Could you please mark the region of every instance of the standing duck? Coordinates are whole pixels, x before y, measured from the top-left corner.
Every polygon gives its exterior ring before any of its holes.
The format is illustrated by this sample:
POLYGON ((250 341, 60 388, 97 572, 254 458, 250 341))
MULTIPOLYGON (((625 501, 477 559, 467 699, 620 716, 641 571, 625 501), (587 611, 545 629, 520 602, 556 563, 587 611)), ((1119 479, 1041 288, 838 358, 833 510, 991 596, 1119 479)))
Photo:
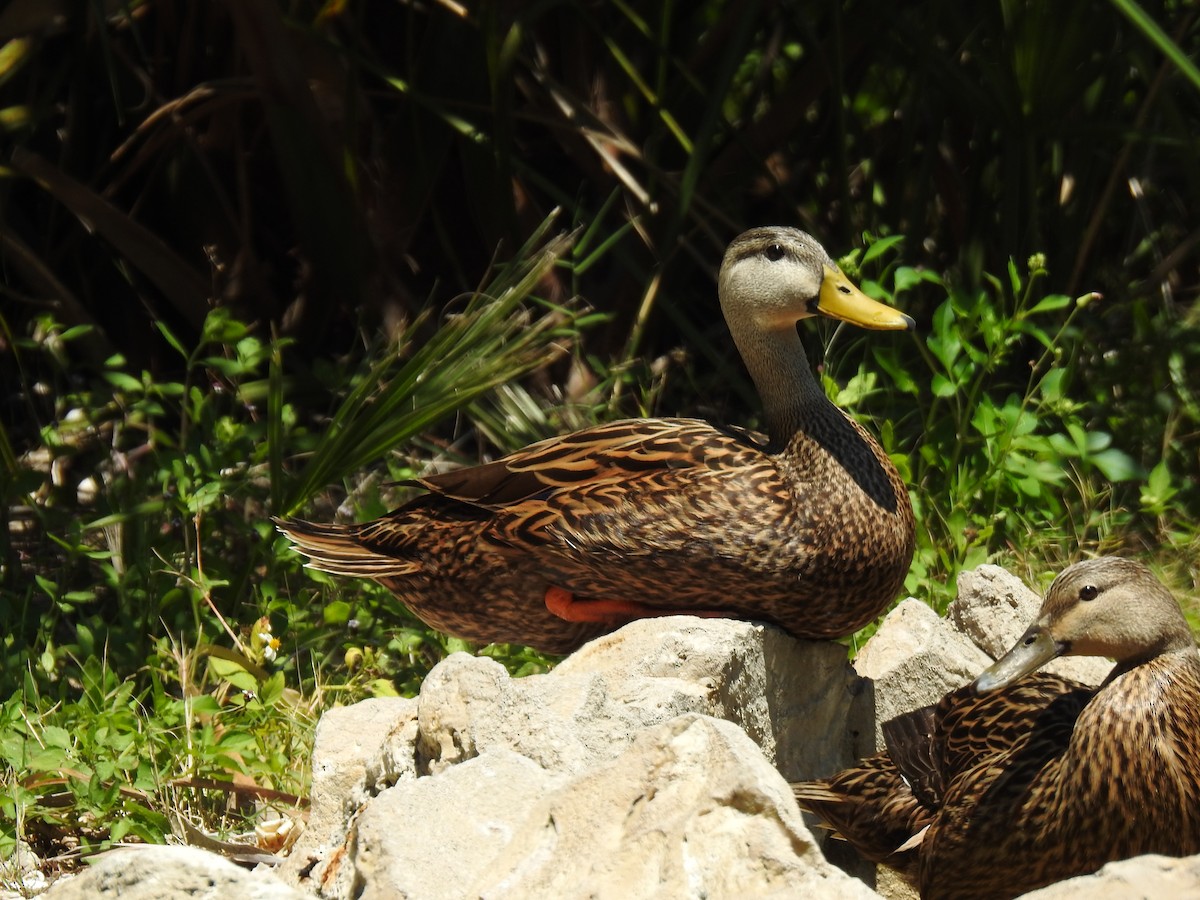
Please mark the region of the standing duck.
POLYGON ((1141 563, 1109 556, 1074 564, 1054 579, 1035 622, 1010 651, 969 685, 945 696, 938 705, 899 717, 883 727, 888 749, 829 779, 793 786, 801 805, 822 818, 870 859, 894 866, 917 883, 925 900, 1010 898, 1067 878, 1096 871, 1107 862, 1152 853, 1178 857, 1200 853, 1200 656, 1188 624, 1171 594, 1141 563), (1115 659, 1115 668, 1097 689, 1033 670, 1060 655, 1106 656, 1115 659))
POLYGON ((914 551, 914 518, 907 490, 894 466, 873 437, 830 402, 809 368, 795 323, 819 314, 878 330, 911 329, 912 319, 860 293, 812 236, 790 227, 763 227, 744 232, 729 245, 719 272, 718 291, 726 322, 763 401, 768 437, 685 418, 623 420, 542 441, 490 463, 414 480, 428 492, 375 521, 357 525, 318 524, 290 518, 275 521, 313 567, 330 573, 372 578, 389 589, 428 625, 472 641, 521 643, 552 653, 564 653, 635 618, 680 613, 768 620, 803 638, 832 638, 853 632, 875 618, 900 591, 914 551))

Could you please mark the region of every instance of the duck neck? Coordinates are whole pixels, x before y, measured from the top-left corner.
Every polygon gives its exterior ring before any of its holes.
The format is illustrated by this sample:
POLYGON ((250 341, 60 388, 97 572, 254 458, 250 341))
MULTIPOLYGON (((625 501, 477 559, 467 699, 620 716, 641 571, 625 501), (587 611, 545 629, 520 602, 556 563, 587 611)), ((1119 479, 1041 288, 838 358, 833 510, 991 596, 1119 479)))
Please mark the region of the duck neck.
POLYGON ((794 323, 784 327, 767 330, 761 329, 731 328, 733 337, 762 401, 766 426, 772 449, 782 449, 800 431, 808 429, 823 410, 833 408, 813 374, 794 323))
POLYGON ((1145 665, 1150 664, 1163 669, 1187 668, 1200 673, 1200 653, 1189 633, 1186 637, 1182 636, 1165 647, 1158 648, 1148 653, 1118 661, 1106 681, 1110 682, 1124 674, 1145 665))

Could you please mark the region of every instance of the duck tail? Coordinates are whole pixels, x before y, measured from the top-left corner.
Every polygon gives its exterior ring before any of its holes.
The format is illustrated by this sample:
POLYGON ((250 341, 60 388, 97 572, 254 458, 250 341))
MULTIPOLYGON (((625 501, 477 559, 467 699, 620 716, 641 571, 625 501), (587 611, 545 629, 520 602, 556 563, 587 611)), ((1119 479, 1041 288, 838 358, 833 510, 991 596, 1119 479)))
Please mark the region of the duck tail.
POLYGON ((376 578, 412 574, 417 568, 415 563, 382 553, 365 546, 361 536, 363 525, 314 523, 302 519, 272 517, 272 523, 291 541, 294 548, 309 559, 307 567, 332 574, 368 578, 376 578))
POLYGON ((826 781, 791 782, 790 786, 801 809, 819 818, 821 827, 844 839, 842 828, 853 815, 854 802, 852 797, 847 797, 843 792, 836 790, 826 781))
POLYGON ((889 865, 911 880, 916 874, 918 840, 916 836, 932 819, 932 812, 920 806, 901 775, 884 752, 861 761, 858 765, 826 779, 790 784, 801 808, 822 820, 823 825, 851 844, 866 858, 889 865))

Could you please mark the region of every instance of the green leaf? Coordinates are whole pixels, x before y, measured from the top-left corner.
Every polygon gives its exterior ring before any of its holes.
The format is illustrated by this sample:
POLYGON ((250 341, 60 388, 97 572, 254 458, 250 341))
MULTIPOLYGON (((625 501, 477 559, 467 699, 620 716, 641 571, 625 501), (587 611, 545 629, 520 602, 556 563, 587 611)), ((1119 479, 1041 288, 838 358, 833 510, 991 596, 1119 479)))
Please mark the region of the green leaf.
POLYGON ((862 257, 860 265, 864 266, 868 263, 884 254, 904 241, 904 235, 891 235, 873 240, 867 247, 862 257))
POLYGON ((51 725, 47 725, 41 731, 39 735, 41 742, 46 746, 61 749, 69 749, 73 744, 73 740, 71 734, 66 729, 59 726, 51 725))
POLYGON ((215 677, 228 682, 236 688, 243 691, 254 692, 258 691, 258 680, 242 666, 231 660, 210 656, 207 659, 208 667, 215 677))
POLYGON ((901 266, 896 269, 894 277, 894 290, 896 294, 909 290, 923 282, 941 283, 941 279, 936 273, 923 269, 901 266))
MULTIPOLYGON (((153 830, 158 836, 159 841, 163 840, 166 836, 171 834, 171 823, 167 816, 132 800, 123 800, 122 809, 130 819, 143 824, 153 830)), ((143 839, 147 839, 145 832, 140 834, 143 839)))
POLYGON ((192 697, 188 702, 192 715, 217 715, 223 712, 224 708, 211 695, 205 694, 192 697))
POLYGON ((372 679, 368 686, 372 697, 399 697, 400 695, 395 686, 389 679, 372 679))
POLYGON ((954 309, 950 301, 944 301, 933 314, 933 329, 926 339, 926 344, 935 357, 939 360, 947 371, 951 371, 954 361, 958 356, 962 348, 962 341, 956 326, 954 309))
POLYGON ((1172 484, 1172 476, 1165 460, 1162 460, 1151 469, 1146 482, 1140 489, 1140 503, 1143 509, 1154 515, 1161 515, 1165 513, 1171 500, 1179 493, 1179 489, 1172 484))
POLYGON ((201 340, 203 344, 222 344, 231 345, 235 344, 249 333, 249 329, 247 325, 237 320, 226 307, 215 307, 207 315, 204 321, 201 340))
POLYGON ((1134 459, 1125 452, 1115 448, 1110 448, 1090 457, 1090 461, 1110 482, 1120 482, 1133 480, 1139 477, 1141 473, 1141 469, 1134 459))
POLYGON ((277 672, 259 685, 258 696, 261 702, 266 706, 272 706, 282 698, 285 687, 285 680, 282 672, 277 672))
POLYGON ((1008 272, 1011 291, 1014 297, 1019 296, 1021 292, 1022 284, 1021 274, 1014 259, 1009 258, 1008 263, 1008 272))
POLYGON ((337 600, 326 604, 323 610, 323 619, 326 624, 335 625, 344 625, 349 621, 351 610, 351 605, 345 601, 337 600))
POLYGON ((837 394, 835 402, 838 406, 847 409, 852 409, 859 404, 874 391, 876 387, 877 375, 873 372, 859 372, 850 379, 844 388, 840 388, 834 383, 837 394))
POLYGON ((454 637, 447 637, 445 642, 448 653, 461 652, 471 653, 473 649, 472 644, 466 640, 454 637))
POLYGON ((59 335, 61 341, 68 342, 92 333, 95 330, 93 324, 79 324, 66 329, 59 335))
POLYGON ((143 385, 141 381, 124 372, 118 371, 106 371, 102 373, 102 377, 111 384, 118 389, 133 394, 141 394, 143 390, 143 385))
POLYGON ((1048 441, 1054 453, 1061 457, 1065 460, 1077 458, 1080 454, 1081 447, 1073 440, 1066 435, 1059 433, 1055 433, 1048 436, 1048 441))
POLYGON ((184 360, 188 360, 191 356, 169 327, 161 320, 155 319, 154 324, 157 329, 172 348, 176 350, 184 360))
POLYGON ((1028 315, 1034 315, 1046 312, 1055 311, 1069 306, 1073 301, 1068 295, 1054 294, 1045 297, 1028 310, 1028 315))
POLYGON ((1065 397, 1065 380, 1067 373, 1066 368, 1055 367, 1048 371, 1039 384, 1039 390, 1042 396, 1048 403, 1059 403, 1065 397))
POLYGON ((894 389, 902 393, 915 396, 919 394, 919 387, 916 378, 905 369, 890 348, 876 348, 873 353, 875 361, 886 374, 890 380, 894 389))

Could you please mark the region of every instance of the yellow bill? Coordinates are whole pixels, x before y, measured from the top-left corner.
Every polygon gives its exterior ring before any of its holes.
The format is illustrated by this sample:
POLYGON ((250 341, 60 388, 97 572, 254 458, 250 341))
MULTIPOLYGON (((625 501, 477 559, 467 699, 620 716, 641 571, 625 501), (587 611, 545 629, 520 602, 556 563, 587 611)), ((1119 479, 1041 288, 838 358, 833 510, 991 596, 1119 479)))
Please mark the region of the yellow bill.
POLYGON ((858 288, 837 268, 826 266, 817 304, 817 312, 825 316, 874 330, 911 330, 916 326, 911 317, 867 296, 858 288))

